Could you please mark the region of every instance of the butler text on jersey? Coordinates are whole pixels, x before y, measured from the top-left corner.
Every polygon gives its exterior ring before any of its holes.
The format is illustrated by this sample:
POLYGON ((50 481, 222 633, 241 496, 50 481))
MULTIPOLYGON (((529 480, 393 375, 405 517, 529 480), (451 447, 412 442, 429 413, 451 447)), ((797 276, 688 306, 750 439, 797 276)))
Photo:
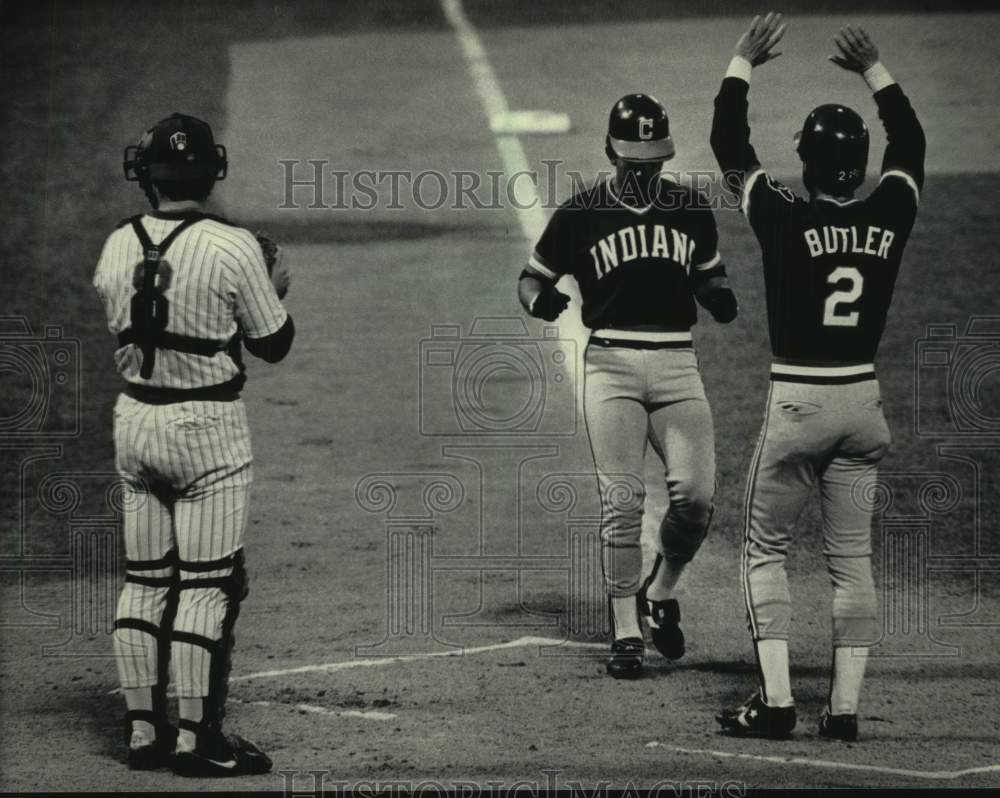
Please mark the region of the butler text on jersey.
POLYGON ((867 232, 862 233, 857 226, 843 227, 827 225, 817 228, 807 228, 804 232, 804 238, 811 256, 816 257, 826 254, 864 254, 889 259, 889 249, 896 235, 892 230, 872 225, 866 227, 867 232))

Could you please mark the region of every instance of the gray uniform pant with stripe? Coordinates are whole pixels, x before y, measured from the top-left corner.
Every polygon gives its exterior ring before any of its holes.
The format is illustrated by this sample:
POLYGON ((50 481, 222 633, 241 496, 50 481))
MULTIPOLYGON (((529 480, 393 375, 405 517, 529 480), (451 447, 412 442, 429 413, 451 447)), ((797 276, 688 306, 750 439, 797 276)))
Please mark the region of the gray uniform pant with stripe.
POLYGON ((872 643, 876 634, 877 604, 871 569, 871 506, 865 490, 877 477, 877 466, 892 441, 882 410, 878 381, 872 379, 841 385, 772 381, 764 424, 749 474, 745 510, 745 541, 742 561, 743 587, 753 639, 788 639, 792 607, 785 564, 796 521, 816 485, 821 497, 823 550, 833 587, 833 641, 835 646, 863 645, 872 643))
POLYGON ((652 445, 664 466, 670 505, 660 526, 658 546, 661 555, 684 563, 690 560, 701 545, 711 519, 715 480, 714 430, 710 408, 705 395, 695 353, 690 349, 640 349, 590 344, 585 353, 584 413, 602 498, 602 560, 606 590, 611 597, 633 596, 639 589, 642 569, 641 532, 645 496, 644 461, 648 443, 652 445))
POLYGON ((116 466, 125 486, 124 534, 127 563, 126 581, 117 606, 115 648, 121 685, 127 689, 157 685, 159 648, 174 632, 184 639, 170 642, 174 682, 181 697, 203 697, 210 693, 212 643, 221 640, 230 597, 222 586, 234 575, 233 555, 242 549, 252 477, 249 429, 243 401, 197 401, 152 405, 121 395, 114 410, 116 466), (172 630, 160 630, 170 603, 175 602, 172 630))

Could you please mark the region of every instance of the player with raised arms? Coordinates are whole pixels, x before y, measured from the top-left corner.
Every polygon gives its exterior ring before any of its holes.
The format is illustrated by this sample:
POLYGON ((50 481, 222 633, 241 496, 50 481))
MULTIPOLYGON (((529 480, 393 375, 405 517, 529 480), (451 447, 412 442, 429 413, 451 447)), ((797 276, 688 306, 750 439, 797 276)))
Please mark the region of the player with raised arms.
POLYGON ((724 711, 717 719, 728 734, 788 738, 797 721, 790 681, 788 644, 792 608, 785 563, 797 519, 814 488, 819 487, 823 521, 823 549, 833 589, 832 624, 833 657, 830 693, 818 730, 822 736, 849 741, 857 739, 857 713, 868 648, 876 637, 877 603, 871 568, 871 510, 863 499, 891 442, 874 364, 906 243, 914 224, 924 176, 925 137, 907 96, 879 59, 878 50, 864 29, 847 26, 835 38, 834 64, 862 76, 872 92, 888 139, 877 187, 865 199, 854 196, 864 181, 869 151, 869 131, 858 113, 840 104, 821 105, 810 113, 796 139, 808 198, 801 197, 764 171, 750 142, 747 99, 753 69, 779 55, 773 49, 786 31, 780 14, 756 18, 740 39, 715 102, 711 144, 727 181, 741 196, 741 208, 761 244, 772 357, 771 382, 764 424, 748 476, 742 578, 750 629, 759 667, 760 687, 743 706, 724 711))

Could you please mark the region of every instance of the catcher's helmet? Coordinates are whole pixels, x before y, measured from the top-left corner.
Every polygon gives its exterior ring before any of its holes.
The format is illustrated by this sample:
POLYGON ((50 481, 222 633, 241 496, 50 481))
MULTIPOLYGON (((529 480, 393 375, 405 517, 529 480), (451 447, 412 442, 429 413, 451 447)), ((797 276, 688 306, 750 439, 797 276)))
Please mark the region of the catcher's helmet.
POLYGON ((176 113, 161 120, 143 134, 138 144, 125 147, 123 167, 126 179, 146 184, 150 182, 180 182, 207 178, 224 179, 227 173, 228 163, 225 147, 215 143, 211 127, 205 122, 192 116, 176 113))
POLYGON ((666 161, 676 154, 669 129, 669 122, 666 109, 659 101, 648 95, 639 93, 623 96, 611 109, 608 126, 607 142, 608 154, 630 161, 666 161))
POLYGON ((817 188, 827 192, 840 194, 851 193, 863 183, 869 154, 869 132, 862 118, 854 110, 838 104, 826 104, 816 108, 807 117, 801 131, 796 137, 798 153, 804 165, 804 177, 807 187, 811 190, 817 188))

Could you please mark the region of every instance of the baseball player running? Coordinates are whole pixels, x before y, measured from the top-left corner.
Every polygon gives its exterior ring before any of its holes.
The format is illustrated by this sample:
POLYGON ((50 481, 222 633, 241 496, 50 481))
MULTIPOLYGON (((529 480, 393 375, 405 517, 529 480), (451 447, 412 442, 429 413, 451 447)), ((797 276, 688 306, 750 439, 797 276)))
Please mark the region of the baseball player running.
POLYGON ((785 563, 794 525, 813 488, 818 485, 822 504, 824 552, 833 588, 833 670, 828 704, 819 723, 821 736, 853 742, 857 736, 857 711, 868 649, 876 634, 877 604, 871 569, 870 510, 851 496, 860 480, 871 481, 891 442, 873 363, 884 326, 903 252, 915 220, 924 171, 925 136, 909 101, 879 59, 878 51, 864 30, 847 26, 835 38, 834 64, 861 75, 872 90, 888 139, 878 186, 865 200, 854 197, 865 178, 870 136, 859 114, 841 105, 823 105, 810 112, 796 141, 809 200, 799 197, 764 171, 749 140, 747 95, 753 68, 779 55, 772 51, 786 30, 778 14, 755 19, 739 42, 717 98, 711 140, 720 168, 742 195, 742 208, 761 245, 772 353, 771 386, 763 428, 748 477, 742 576, 750 628, 759 665, 760 689, 743 706, 723 712, 717 719, 728 734, 786 738, 797 721, 789 677, 788 642, 791 608, 785 563))
POLYGON ((245 380, 240 341, 255 356, 277 363, 289 352, 295 327, 279 299, 288 288, 289 274, 276 251, 270 279, 260 243, 250 232, 205 212, 205 203, 216 181, 226 176, 226 150, 215 143, 208 123, 176 113, 147 130, 137 146, 125 148, 125 177, 138 181, 155 210, 124 221, 106 240, 93 280, 107 313, 109 330, 117 336, 116 366, 126 385, 114 408, 115 464, 125 484, 126 509, 124 524, 127 575, 117 608, 114 643, 120 679, 127 705, 126 728, 129 767, 142 770, 171 765, 177 774, 210 777, 265 773, 272 761, 250 741, 221 733, 235 623, 248 587, 242 547, 252 475, 249 430, 240 392, 245 380), (171 662, 179 701, 179 732, 168 723, 165 701, 171 662))
POLYGON ((611 607, 613 638, 607 672, 615 678, 635 678, 642 673, 644 652, 640 613, 648 618, 653 643, 666 658, 677 659, 685 653, 679 608, 674 591, 681 574, 702 543, 712 515, 715 474, 713 423, 692 344, 691 328, 697 320, 695 299, 720 322, 727 323, 737 316, 737 302, 729 286, 717 246, 717 227, 705 197, 660 175, 663 163, 675 154, 665 107, 646 94, 629 94, 618 101, 611 110, 605 152, 616 170, 613 176, 575 195, 555 211, 518 281, 519 300, 530 315, 553 322, 566 307, 569 298, 556 289, 556 281, 567 274, 576 280, 582 293, 582 322, 592 330, 585 356, 585 418, 601 492, 603 573, 611 607), (642 563, 640 537, 645 491, 641 477, 647 444, 651 444, 665 466, 670 506, 661 524, 656 561, 651 573, 640 587, 642 563))

